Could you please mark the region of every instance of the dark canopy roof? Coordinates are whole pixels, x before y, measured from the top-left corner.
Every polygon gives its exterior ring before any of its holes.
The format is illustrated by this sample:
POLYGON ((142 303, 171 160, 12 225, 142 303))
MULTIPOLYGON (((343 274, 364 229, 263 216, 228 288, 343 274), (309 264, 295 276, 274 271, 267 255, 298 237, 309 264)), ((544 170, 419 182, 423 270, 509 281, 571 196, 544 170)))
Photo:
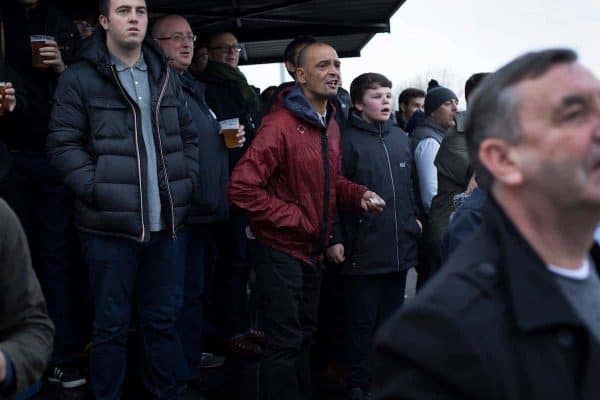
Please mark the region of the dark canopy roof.
MULTIPOLYGON (((152 17, 168 14, 180 14, 187 18, 196 34, 203 36, 216 32, 232 31, 245 46, 245 50, 240 61, 241 64, 255 64, 281 61, 284 49, 291 39, 298 35, 311 35, 334 46, 341 57, 350 57, 359 56, 361 50, 375 34, 390 31, 389 19, 401 6, 407 0, 146 0, 152 17)), ((95 1, 67 0, 49 0, 64 6, 67 12, 97 15, 95 1)))
POLYGON ((293 37, 302 34, 310 34, 320 40, 331 44, 341 57, 350 57, 359 56, 361 50, 375 34, 390 31, 389 19, 406 0, 220 0, 148 0, 150 10, 153 15, 166 14, 181 14, 189 20, 195 33, 200 35, 222 31, 232 31, 246 46, 240 64, 255 64, 281 61, 285 47, 293 37))

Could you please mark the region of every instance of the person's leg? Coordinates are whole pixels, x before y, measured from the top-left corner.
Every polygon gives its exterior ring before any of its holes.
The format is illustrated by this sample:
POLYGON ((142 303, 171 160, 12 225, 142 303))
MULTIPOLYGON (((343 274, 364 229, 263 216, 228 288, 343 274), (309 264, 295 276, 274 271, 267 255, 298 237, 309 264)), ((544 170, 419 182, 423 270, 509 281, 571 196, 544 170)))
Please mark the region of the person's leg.
POLYGON ((149 243, 143 245, 143 252, 140 267, 138 271, 136 285, 136 308, 139 320, 139 337, 142 349, 141 375, 146 391, 155 399, 177 399, 176 369, 177 361, 175 356, 178 350, 175 324, 181 304, 179 282, 181 268, 180 263, 184 261, 182 255, 185 251, 186 240, 184 238, 185 233, 182 229, 174 238, 169 232, 152 233, 149 243))
POLYGON ((365 391, 370 383, 370 360, 373 344, 372 339, 377 317, 377 312, 380 301, 380 295, 376 276, 355 276, 345 275, 343 279, 344 301, 344 314, 346 333, 346 354, 348 370, 347 379, 347 386, 349 390, 356 388, 365 391))
POLYGON ((190 380, 192 372, 197 369, 200 363, 202 355, 203 298, 204 286, 204 276, 205 246, 207 245, 208 225, 202 224, 198 225, 188 225, 187 231, 186 255, 182 280, 183 294, 183 304, 177 320, 176 327, 178 333, 180 348, 178 381, 183 382, 190 380))
POLYGON ((127 338, 131 314, 131 304, 137 271, 139 266, 141 245, 132 240, 97 235, 81 232, 81 240, 85 259, 89 269, 91 290, 94 308, 94 315, 92 335, 92 347, 90 357, 90 370, 91 386, 95 400, 107 400, 120 399, 126 368, 126 350, 127 338))
POLYGON ((225 236, 220 240, 219 255, 222 260, 223 269, 221 273, 223 287, 222 306, 223 333, 226 338, 245 332, 249 327, 249 313, 247 287, 249 275, 249 264, 247 258, 247 241, 245 229, 248 223, 246 216, 233 214, 230 219, 225 225, 225 236))
POLYGON ((259 314, 266 337, 266 342, 264 346, 264 355, 260 362, 259 369, 259 392, 262 400, 297 400, 299 391, 297 368, 298 357, 302 346, 303 334, 300 322, 300 314, 303 267, 300 261, 256 241, 256 275, 259 314))
POLYGON ((403 305, 405 297, 407 275, 408 271, 399 272, 383 275, 382 274, 380 282, 381 294, 381 301, 379 311, 377 326, 381 325, 386 320, 403 305))
POLYGON ((303 335, 302 340, 302 347, 297 362, 297 373, 300 398, 308 400, 312 399, 312 387, 311 380, 312 372, 310 355, 315 333, 318 327, 318 312, 321 286, 323 274, 323 266, 321 262, 313 266, 309 265, 301 265, 303 273, 300 314, 300 321, 303 335))
POLYGON ((39 261, 36 269, 40 272, 40 279, 46 300, 49 315, 55 324, 55 337, 53 357, 53 363, 58 364, 64 363, 68 364, 73 361, 75 340, 74 336, 73 301, 75 297, 74 285, 75 269, 75 249, 72 232, 74 201, 73 195, 66 187, 59 172, 50 165, 49 161, 45 155, 41 155, 36 161, 36 175, 34 179, 37 190, 34 209, 38 230, 38 247, 39 261))

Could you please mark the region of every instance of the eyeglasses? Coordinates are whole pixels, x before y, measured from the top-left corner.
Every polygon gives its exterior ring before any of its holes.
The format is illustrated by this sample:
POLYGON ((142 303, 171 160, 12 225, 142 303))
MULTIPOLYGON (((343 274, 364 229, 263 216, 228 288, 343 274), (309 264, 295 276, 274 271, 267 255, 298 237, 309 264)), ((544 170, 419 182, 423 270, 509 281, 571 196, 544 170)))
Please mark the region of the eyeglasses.
POLYGON ((239 53, 242 49, 242 47, 240 44, 236 44, 234 45, 224 45, 212 47, 211 46, 210 50, 218 50, 223 52, 227 52, 234 51, 239 53))
POLYGON ((155 38, 157 40, 172 40, 179 43, 182 42, 186 41, 194 43, 197 39, 197 35, 185 35, 177 33, 175 33, 169 37, 155 38))

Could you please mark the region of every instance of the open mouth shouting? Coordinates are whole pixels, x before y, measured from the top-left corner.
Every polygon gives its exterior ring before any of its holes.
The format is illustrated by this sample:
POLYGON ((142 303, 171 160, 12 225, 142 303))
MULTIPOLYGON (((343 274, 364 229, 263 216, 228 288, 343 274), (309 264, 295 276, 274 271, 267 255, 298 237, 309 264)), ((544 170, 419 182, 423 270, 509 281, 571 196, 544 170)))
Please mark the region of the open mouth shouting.
POLYGON ((333 90, 337 90, 339 86, 339 79, 336 78, 326 79, 325 83, 329 88, 333 90))

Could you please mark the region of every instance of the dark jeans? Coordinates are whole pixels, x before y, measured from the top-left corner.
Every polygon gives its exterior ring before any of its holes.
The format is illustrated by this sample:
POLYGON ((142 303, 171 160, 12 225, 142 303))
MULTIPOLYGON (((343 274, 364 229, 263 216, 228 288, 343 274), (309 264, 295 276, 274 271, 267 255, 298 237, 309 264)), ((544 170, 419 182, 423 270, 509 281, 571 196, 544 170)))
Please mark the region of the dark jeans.
POLYGON ((263 358, 260 363, 259 391, 262 400, 285 400, 312 399, 310 356, 310 349, 317 326, 317 314, 322 276, 322 263, 310 266, 290 256, 264 245, 256 240, 256 279, 259 317, 267 338, 263 358))
POLYGON ((247 289, 250 267, 247 255, 247 239, 245 231, 248 221, 245 216, 232 214, 229 220, 218 225, 218 262, 216 274, 216 285, 219 289, 215 290, 216 297, 217 322, 221 329, 223 335, 227 338, 246 331, 249 327, 249 304, 247 289))
MULTIPOLYGON (((45 296, 49 314, 55 325, 55 336, 53 358, 54 363, 70 361, 72 353, 81 349, 86 338, 81 338, 81 330, 77 322, 86 319, 77 314, 76 304, 83 304, 80 290, 84 285, 77 281, 77 273, 85 270, 76 268, 75 234, 72 223, 74 203, 73 194, 64 186, 62 176, 50 163, 45 153, 12 153, 13 165, 7 183, 6 200, 18 216, 26 232, 31 251, 33 265, 45 296), (79 299, 76 303, 72 299, 79 299)), ((85 281, 85 274, 81 278, 85 281)))
POLYGON ((180 279, 182 292, 182 300, 183 304, 176 325, 179 341, 178 368, 178 381, 183 384, 191 378, 193 373, 199 366, 202 354, 203 313, 205 273, 205 267, 214 260, 211 256, 214 250, 215 242, 214 234, 215 224, 197 224, 187 226, 187 239, 185 257, 182 267, 180 279))
POLYGON ((355 276, 344 275, 343 280, 344 306, 345 325, 347 334, 346 349, 348 367, 347 384, 348 389, 355 388, 368 389, 372 379, 372 366, 374 333, 378 327, 400 307, 404 301, 407 271, 387 274, 355 276))
POLYGON ((175 239, 165 231, 152 234, 149 243, 139 243, 129 239, 81 233, 84 254, 89 267, 91 288, 94 304, 93 341, 90 364, 91 386, 97 400, 120 399, 126 368, 126 344, 133 306, 137 315, 142 360, 139 364, 142 382, 148 394, 145 398, 158 399, 176 399, 176 365, 177 339, 175 324, 181 302, 179 283, 181 255, 185 250, 185 233, 180 231, 175 239))

